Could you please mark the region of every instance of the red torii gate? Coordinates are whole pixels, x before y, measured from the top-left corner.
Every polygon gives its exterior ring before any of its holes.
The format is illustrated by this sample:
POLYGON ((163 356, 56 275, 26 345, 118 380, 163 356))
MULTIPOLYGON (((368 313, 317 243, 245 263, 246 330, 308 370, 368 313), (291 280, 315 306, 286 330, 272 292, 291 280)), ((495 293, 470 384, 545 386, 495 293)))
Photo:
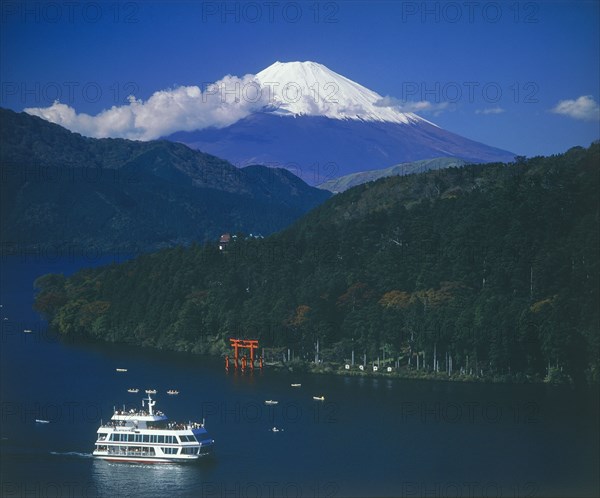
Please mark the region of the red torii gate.
MULTIPOLYGON (((254 350, 258 348, 258 340, 251 340, 230 338, 230 343, 234 350, 234 356, 233 360, 235 369, 238 369, 239 348, 250 350, 250 369, 254 370, 254 350)), ((241 361, 241 368, 243 372, 246 368, 247 360, 245 355, 243 355, 241 361)), ((226 370, 229 370, 229 356, 227 355, 225 359, 225 364, 226 370)), ((259 366, 262 370, 263 364, 263 360, 261 356, 259 359, 259 366)))

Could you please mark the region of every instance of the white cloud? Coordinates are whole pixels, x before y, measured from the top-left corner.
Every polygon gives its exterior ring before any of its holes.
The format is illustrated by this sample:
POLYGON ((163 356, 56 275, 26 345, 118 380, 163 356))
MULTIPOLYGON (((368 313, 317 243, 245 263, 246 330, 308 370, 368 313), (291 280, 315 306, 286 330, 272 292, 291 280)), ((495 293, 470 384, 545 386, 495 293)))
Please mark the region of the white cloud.
POLYGON ((379 107, 394 107, 399 111, 405 113, 430 113, 437 116, 444 111, 454 110, 449 102, 433 103, 425 100, 419 101, 403 101, 394 97, 388 96, 384 96, 373 104, 379 107))
POLYGON ((83 113, 78 113, 71 107, 57 101, 47 108, 26 108, 25 112, 42 118, 84 135, 97 138, 114 137, 143 140, 151 140, 178 131, 188 131, 210 127, 226 127, 269 104, 270 92, 260 87, 253 75, 247 75, 242 78, 229 75, 209 86, 203 91, 197 86, 180 86, 172 89, 157 91, 145 102, 130 96, 126 105, 111 107, 94 116, 83 113))
POLYGON ((600 120, 600 106, 590 94, 586 96, 581 96, 574 100, 562 100, 550 111, 554 113, 568 116, 575 119, 584 120, 600 120))
POLYGON ((492 108, 477 109, 475 112, 477 114, 482 114, 486 115, 493 114, 497 114, 504 113, 505 111, 506 110, 500 107, 494 107, 492 108))

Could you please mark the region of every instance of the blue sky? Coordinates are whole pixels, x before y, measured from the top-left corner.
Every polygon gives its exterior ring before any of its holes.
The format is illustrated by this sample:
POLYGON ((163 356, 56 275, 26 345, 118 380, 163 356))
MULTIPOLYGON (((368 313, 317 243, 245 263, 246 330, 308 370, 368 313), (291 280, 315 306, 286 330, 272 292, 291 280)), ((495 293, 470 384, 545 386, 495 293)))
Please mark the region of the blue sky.
POLYGON ((575 145, 586 145, 599 138, 600 60, 599 1, 535 2, 308 1, 192 2, 72 2, 54 1, 1 2, 1 106, 20 111, 25 108, 50 106, 56 98, 76 111, 94 115, 115 105, 125 105, 128 94, 145 101, 155 92, 184 85, 205 85, 229 75, 255 74, 276 61, 313 60, 385 96, 408 102, 428 101, 433 105, 420 115, 455 133, 526 156, 559 153, 575 145))

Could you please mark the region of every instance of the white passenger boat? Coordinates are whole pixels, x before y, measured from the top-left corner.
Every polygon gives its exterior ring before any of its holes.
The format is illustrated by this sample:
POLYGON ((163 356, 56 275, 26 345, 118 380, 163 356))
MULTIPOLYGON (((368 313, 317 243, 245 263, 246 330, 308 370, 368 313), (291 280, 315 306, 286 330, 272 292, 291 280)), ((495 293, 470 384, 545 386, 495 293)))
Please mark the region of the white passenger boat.
POLYGON ((127 391, 130 393, 138 393, 139 391, 139 389, 135 388, 129 388, 127 391))
POLYGON ((178 395, 179 393, 179 391, 177 390, 171 389, 167 391, 167 394, 172 395, 178 395))
POLYGON ((320 401, 324 401, 325 399, 325 397, 323 396, 313 396, 313 400, 320 401))
POLYGON ((115 370, 118 372, 127 372, 127 369, 125 368, 116 368, 115 370))
POLYGON ((192 422, 184 423, 170 422, 164 413, 154 410, 155 402, 149 394, 142 402, 142 410, 115 410, 110 422, 99 427, 93 455, 103 460, 148 463, 179 463, 196 461, 201 457, 211 453, 214 443, 204 427, 204 423, 192 422), (144 402, 146 402, 147 410, 145 409, 144 402))
POLYGON ((291 387, 301 387, 301 384, 299 383, 293 383, 292 382, 291 387))
POLYGON ((157 392, 157 390, 155 389, 148 389, 144 391, 147 393, 145 394, 156 394, 157 392))
POLYGON ((277 405, 278 403, 278 401, 272 400, 266 400, 265 403, 267 405, 277 405))

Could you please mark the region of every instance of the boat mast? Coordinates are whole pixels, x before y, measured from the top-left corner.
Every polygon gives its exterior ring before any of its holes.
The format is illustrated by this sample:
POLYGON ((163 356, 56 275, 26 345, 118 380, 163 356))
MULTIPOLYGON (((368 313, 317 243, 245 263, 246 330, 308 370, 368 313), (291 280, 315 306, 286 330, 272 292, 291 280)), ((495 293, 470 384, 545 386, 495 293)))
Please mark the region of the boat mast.
POLYGON ((151 396, 152 395, 148 394, 148 398, 143 399, 142 402, 142 406, 144 406, 144 401, 148 401, 148 405, 149 415, 153 415, 153 408, 156 402, 152 400, 151 396))

